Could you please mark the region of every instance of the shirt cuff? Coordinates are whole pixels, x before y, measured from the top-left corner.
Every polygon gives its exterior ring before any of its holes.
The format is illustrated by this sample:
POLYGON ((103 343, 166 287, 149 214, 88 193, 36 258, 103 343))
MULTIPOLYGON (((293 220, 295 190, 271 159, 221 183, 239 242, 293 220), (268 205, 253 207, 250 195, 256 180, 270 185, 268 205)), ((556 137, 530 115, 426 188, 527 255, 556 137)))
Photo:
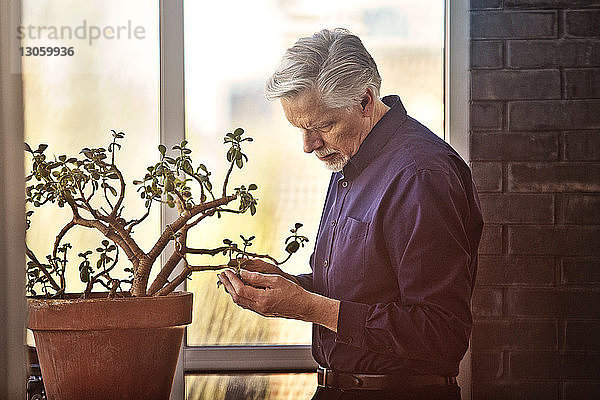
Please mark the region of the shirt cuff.
POLYGON ((302 288, 303 287, 305 290, 313 292, 313 277, 312 273, 308 273, 310 274, 304 274, 296 275, 294 276, 302 288))
POLYGON ((363 347, 365 339, 365 329, 366 321, 370 305, 341 300, 340 302, 340 306, 338 318, 337 333, 335 340, 335 342, 350 345, 357 347, 363 347))

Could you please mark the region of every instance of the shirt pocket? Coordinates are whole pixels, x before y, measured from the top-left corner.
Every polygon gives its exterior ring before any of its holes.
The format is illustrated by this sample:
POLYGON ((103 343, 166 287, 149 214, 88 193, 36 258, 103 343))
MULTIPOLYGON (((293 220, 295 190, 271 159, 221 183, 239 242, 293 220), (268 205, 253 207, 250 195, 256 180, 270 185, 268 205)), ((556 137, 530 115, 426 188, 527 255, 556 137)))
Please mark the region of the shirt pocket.
POLYGON ((351 217, 346 217, 338 227, 333 244, 331 262, 331 268, 329 272, 329 279, 331 294, 335 294, 342 299, 350 298, 353 293, 358 293, 361 282, 364 282, 365 272, 365 251, 368 234, 369 223, 360 221, 351 217))

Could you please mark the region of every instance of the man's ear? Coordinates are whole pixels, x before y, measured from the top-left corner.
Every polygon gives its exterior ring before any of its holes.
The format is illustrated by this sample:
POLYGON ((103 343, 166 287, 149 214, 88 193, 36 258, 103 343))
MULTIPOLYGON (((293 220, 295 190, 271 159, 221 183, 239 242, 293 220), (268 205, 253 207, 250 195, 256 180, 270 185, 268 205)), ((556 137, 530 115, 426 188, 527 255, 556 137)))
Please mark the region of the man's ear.
POLYGON ((372 113, 374 108, 375 102, 375 98, 373 93, 371 89, 367 89, 361 101, 361 106, 364 116, 370 116, 372 113))

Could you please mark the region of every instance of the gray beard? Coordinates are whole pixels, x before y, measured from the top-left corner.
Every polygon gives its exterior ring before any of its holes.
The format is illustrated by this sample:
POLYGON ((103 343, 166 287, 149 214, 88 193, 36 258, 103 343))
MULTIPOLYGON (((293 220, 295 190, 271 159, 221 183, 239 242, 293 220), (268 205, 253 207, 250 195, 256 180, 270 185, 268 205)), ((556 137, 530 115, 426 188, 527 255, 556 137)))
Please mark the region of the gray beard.
POLYGON ((338 154, 334 155, 332 159, 327 161, 323 161, 323 164, 324 162, 326 168, 334 172, 340 172, 348 162, 349 158, 343 155, 338 153, 338 154))

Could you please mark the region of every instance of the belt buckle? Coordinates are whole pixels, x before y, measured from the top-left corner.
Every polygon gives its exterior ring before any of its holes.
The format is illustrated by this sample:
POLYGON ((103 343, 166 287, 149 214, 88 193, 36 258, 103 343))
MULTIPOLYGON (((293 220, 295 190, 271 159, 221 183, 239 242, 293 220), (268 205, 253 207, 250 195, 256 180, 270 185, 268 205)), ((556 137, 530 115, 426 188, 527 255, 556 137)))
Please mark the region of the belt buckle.
POLYGON ((327 384, 327 369, 319 366, 317 369, 317 380, 318 386, 323 387, 328 387, 327 384))

